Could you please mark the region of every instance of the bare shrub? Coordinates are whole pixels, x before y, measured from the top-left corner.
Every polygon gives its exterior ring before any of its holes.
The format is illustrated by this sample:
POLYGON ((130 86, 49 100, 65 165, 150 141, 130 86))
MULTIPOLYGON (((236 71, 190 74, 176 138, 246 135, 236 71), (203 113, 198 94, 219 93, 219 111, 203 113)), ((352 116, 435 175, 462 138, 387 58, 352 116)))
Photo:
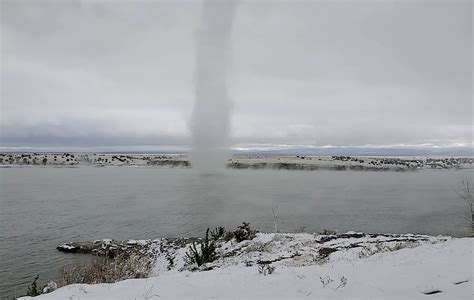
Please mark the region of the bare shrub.
POLYGON ((126 279, 137 278, 145 278, 150 275, 152 267, 152 262, 150 258, 136 254, 122 254, 112 258, 100 258, 88 263, 79 263, 63 266, 59 271, 62 280, 65 285, 79 283, 91 284, 100 283, 111 283, 126 279))
POLYGON ((417 242, 398 242, 392 246, 384 244, 380 242, 376 242, 378 243, 375 243, 374 247, 364 246, 360 252, 359 253, 359 258, 362 258, 371 256, 378 253, 381 253, 397 251, 401 249, 408 248, 412 248, 417 246, 417 242))
POLYGON ((142 296, 144 300, 147 300, 152 299, 156 297, 156 298, 160 298, 160 295, 156 293, 153 293, 154 289, 154 285, 149 286, 151 287, 146 287, 146 285, 145 284, 144 290, 141 296, 142 296))
POLYGON ((277 206, 273 208, 272 209, 272 214, 274 222, 274 231, 275 233, 279 233, 278 220, 278 210, 277 212, 278 206, 277 206))
MULTIPOLYGON (((330 284, 335 281, 330 277, 328 276, 321 276, 320 279, 321 285, 322 283, 323 288, 330 287, 330 284)), ((343 276, 338 280, 340 280, 339 284, 335 287, 331 289, 336 290, 341 288, 344 288, 347 284, 348 281, 346 277, 344 276, 343 276)))
POLYGON ((274 273, 275 269, 275 267, 270 265, 271 264, 260 264, 258 268, 259 273, 265 275, 263 276, 269 275, 274 273))
POLYGON ((329 256, 332 253, 337 251, 337 249, 327 247, 323 247, 319 249, 318 252, 320 258, 325 258, 329 256))
POLYGON ((329 262, 329 256, 321 256, 317 255, 319 256, 314 256, 313 258, 313 262, 318 265, 320 265, 320 266, 325 264, 329 262))
POLYGON ((233 239, 234 237, 234 232, 232 231, 228 231, 223 235, 223 239, 227 242, 233 239))
POLYGON ((326 229, 322 229, 324 230, 318 234, 323 235, 336 235, 337 233, 337 231, 333 230, 326 229))
POLYGON ((320 276, 320 281, 323 287, 324 288, 330 284, 330 283, 334 281, 333 279, 332 279, 328 276, 320 276))
POLYGON ((466 218, 468 223, 470 223, 471 235, 472 236, 474 236, 474 188, 472 185, 472 183, 469 178, 463 177, 462 176, 460 184, 460 187, 454 190, 458 196, 466 202, 466 218))
POLYGON ((244 251, 248 253, 253 252, 267 252, 267 253, 271 252, 271 248, 270 244, 260 242, 256 242, 254 243, 253 243, 247 247, 246 247, 244 251))
POLYGON ((340 282, 338 286, 333 289, 336 290, 340 288, 344 288, 346 286, 348 281, 346 277, 344 276, 343 275, 340 279, 340 282))
POLYGON ((232 231, 225 231, 223 235, 222 236, 223 239, 227 242, 235 238, 236 242, 241 242, 245 240, 251 240, 256 237, 257 230, 250 227, 250 223, 246 222, 243 222, 236 230, 232 231))

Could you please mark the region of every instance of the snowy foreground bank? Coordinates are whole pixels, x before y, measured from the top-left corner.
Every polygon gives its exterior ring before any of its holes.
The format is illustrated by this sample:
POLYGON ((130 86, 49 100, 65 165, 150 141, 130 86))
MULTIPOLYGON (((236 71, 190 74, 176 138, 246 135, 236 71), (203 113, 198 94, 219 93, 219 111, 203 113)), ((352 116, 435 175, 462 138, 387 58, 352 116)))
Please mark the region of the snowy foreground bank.
POLYGON ((290 299, 299 298, 338 299, 342 298, 377 299, 472 299, 473 294, 472 275, 474 258, 472 251, 474 239, 466 238, 435 237, 420 235, 369 235, 354 233, 339 235, 287 234, 267 234, 259 233, 256 238, 238 243, 234 240, 219 244, 219 259, 200 268, 186 265, 185 255, 188 246, 169 247, 167 240, 141 241, 147 243, 156 260, 153 277, 142 279, 131 279, 111 284, 98 284, 94 285, 78 284, 65 286, 51 293, 38 296, 33 299, 233 299, 290 299))

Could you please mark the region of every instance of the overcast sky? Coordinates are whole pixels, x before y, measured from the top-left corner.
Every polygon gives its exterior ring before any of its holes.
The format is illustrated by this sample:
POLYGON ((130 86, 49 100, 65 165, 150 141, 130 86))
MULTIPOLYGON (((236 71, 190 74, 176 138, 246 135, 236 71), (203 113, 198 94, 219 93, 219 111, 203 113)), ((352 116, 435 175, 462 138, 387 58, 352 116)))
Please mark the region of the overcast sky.
MULTIPOLYGON (((247 1, 238 3, 231 37, 232 61, 228 82, 232 104, 230 136, 233 144, 356 145, 454 145, 471 143, 473 127, 472 88, 472 0, 420 1, 321 1, 247 1)), ((21 1, 1 0, 1 146, 50 146, 187 145, 191 143, 190 123, 194 100, 194 35, 200 21, 201 1, 21 1)))

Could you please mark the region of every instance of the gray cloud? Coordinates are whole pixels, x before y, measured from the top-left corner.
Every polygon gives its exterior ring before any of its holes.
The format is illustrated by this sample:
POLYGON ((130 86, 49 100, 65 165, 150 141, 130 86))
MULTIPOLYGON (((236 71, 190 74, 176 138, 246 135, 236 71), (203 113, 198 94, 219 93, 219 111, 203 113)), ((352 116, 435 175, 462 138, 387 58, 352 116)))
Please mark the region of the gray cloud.
MULTIPOLYGON (((313 145, 420 144, 428 143, 436 145, 468 144, 472 143, 472 1, 246 1, 238 4, 232 37, 232 66, 229 83, 230 97, 233 101, 231 129, 232 143, 301 144, 313 145)), ((200 1, 138 1, 134 2, 78 1, 19 1, 3 0, 1 4, 1 146, 68 145, 186 145, 191 143, 190 126, 194 95, 194 34, 200 19, 201 5, 200 1)))

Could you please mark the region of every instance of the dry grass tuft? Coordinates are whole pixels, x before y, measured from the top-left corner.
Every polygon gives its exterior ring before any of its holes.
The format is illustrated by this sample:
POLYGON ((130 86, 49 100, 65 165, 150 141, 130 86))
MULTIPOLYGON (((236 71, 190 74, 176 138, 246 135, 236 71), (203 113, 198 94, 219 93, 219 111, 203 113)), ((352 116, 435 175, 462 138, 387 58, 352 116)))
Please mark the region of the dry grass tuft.
POLYGON ((65 266, 60 269, 59 272, 64 285, 80 283, 88 284, 105 283, 111 283, 126 279, 137 278, 144 278, 149 277, 152 267, 152 262, 150 258, 136 254, 127 255, 123 254, 113 258, 100 258, 88 263, 77 263, 65 266))

